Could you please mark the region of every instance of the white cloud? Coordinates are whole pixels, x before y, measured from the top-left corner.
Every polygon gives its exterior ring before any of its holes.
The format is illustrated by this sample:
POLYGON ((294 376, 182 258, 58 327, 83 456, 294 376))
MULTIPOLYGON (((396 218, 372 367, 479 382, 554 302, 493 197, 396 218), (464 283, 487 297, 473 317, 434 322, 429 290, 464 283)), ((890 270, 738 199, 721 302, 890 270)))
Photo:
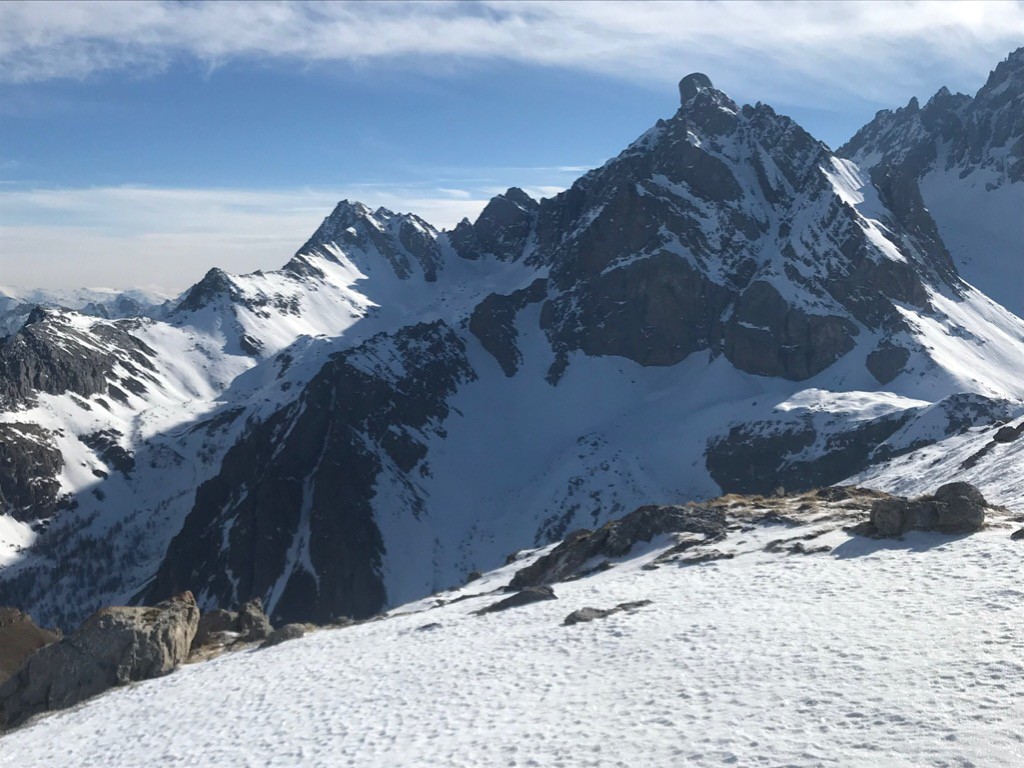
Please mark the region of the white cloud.
POLYGON ((156 286, 171 292, 181 290, 198 280, 213 265, 235 272, 280 268, 313 232, 339 199, 350 198, 400 211, 412 211, 439 227, 452 226, 465 216, 474 218, 487 202, 482 192, 457 198, 431 188, 364 187, 330 190, 305 189, 266 191, 218 189, 177 189, 123 186, 85 189, 0 190, 0 283, 45 288, 156 286))
POLYGON ((0 4, 0 79, 12 82, 85 76, 104 71, 155 72, 181 58, 199 61, 210 67, 232 60, 271 59, 300 62, 367 62, 413 58, 464 62, 502 60, 590 71, 612 76, 662 83, 698 68, 708 71, 719 85, 743 98, 826 104, 850 94, 881 101, 905 101, 911 92, 927 96, 938 75, 952 88, 974 89, 990 67, 1024 39, 1024 5, 1020 2, 687 2, 683 3, 525 2, 444 3, 294 2, 226 3, 118 2, 25 2, 0 4))

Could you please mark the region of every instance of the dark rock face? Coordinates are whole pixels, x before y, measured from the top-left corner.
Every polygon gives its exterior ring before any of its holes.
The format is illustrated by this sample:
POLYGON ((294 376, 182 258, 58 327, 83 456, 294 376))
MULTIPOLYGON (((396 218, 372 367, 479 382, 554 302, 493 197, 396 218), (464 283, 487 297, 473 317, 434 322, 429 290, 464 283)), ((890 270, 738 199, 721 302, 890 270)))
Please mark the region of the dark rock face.
POLYGON ((521 189, 513 187, 492 199, 473 224, 464 218, 449 234, 449 240, 456 253, 463 258, 474 260, 488 255, 508 262, 521 256, 534 226, 539 204, 521 189))
POLYGON ((57 478, 64 464, 63 456, 53 441, 53 436, 45 430, 33 424, 0 423, 0 514, 8 514, 18 520, 27 522, 51 517, 58 508, 60 485, 57 478))
POLYGON ((813 315, 790 307, 774 287, 764 281, 756 281, 745 291, 736 305, 732 316, 723 329, 724 353, 740 370, 755 374, 804 380, 823 370, 848 352, 855 344, 854 337, 859 333, 856 325, 847 318, 825 315, 813 315))
POLYGON ((580 178, 569 190, 540 204, 529 262, 550 267, 549 296, 542 313, 542 324, 559 356, 549 378, 557 383, 569 352, 579 349, 590 356, 617 355, 645 365, 673 365, 699 349, 725 355, 739 370, 801 381, 822 371, 851 350, 862 327, 891 333, 902 323, 894 301, 924 307, 929 297, 925 286, 958 283, 947 254, 929 232, 904 231, 892 220, 901 261, 880 253, 865 232, 863 221, 835 192, 825 173, 834 163, 827 149, 791 121, 763 105, 739 107, 701 75, 692 75, 680 84, 683 105, 675 116, 653 128, 612 161, 580 178))
POLYGON ((976 532, 984 526, 985 514, 988 504, 976 487, 964 482, 953 482, 940 487, 933 495, 910 500, 900 497, 877 500, 871 510, 870 522, 879 537, 894 537, 910 531, 931 531, 951 534, 976 532))
POLYGON ((69 707, 113 687, 170 673, 187 658, 199 621, 199 611, 191 594, 186 593, 153 607, 120 607, 103 609, 92 616, 73 634, 36 652, 0 689, 0 727, 10 727, 18 725, 37 713, 69 707))
POLYGON ((1024 422, 1014 427, 1008 425, 1000 428, 993 437, 993 440, 998 443, 1008 443, 1016 441, 1024 432, 1024 422))
POLYGON ((883 344, 869 354, 866 360, 866 365, 869 371, 879 383, 885 385, 894 380, 903 370, 909 359, 910 355, 905 348, 895 345, 883 344))
POLYGON ((506 610, 538 602, 558 599, 551 587, 547 586, 530 586, 522 589, 513 595, 475 612, 478 616, 506 610))
POLYGON ((392 336, 379 336, 335 357, 310 382, 301 397, 252 429, 226 453, 219 474, 198 489, 194 507, 172 544, 147 594, 153 600, 192 585, 200 586, 212 605, 234 605, 255 597, 276 599, 266 604, 273 620, 324 623, 341 614, 363 619, 382 609, 387 601, 380 575, 383 542, 372 511, 378 482, 404 484, 417 499, 408 474, 423 460, 426 450, 418 437, 425 430, 437 429, 448 413, 447 399, 459 385, 474 378, 461 339, 443 322, 411 326, 392 336), (293 551, 307 554, 316 572, 312 573, 293 558, 293 551))
POLYGON ((546 294, 546 281, 539 278, 526 288, 515 291, 509 295, 491 294, 478 304, 470 316, 469 327, 470 332, 479 339, 485 349, 495 357, 506 376, 511 377, 515 375, 522 360, 522 356, 516 344, 518 333, 515 324, 518 312, 528 305, 542 301, 546 294))
POLYGON ((130 390, 145 386, 144 381, 154 367, 150 359, 155 352, 116 323, 97 324, 87 333, 75 328, 60 312, 49 312, 37 308, 19 331, 0 346, 0 406, 7 409, 34 402, 38 393, 57 395, 72 392, 84 397, 107 392, 114 383, 112 373, 115 363, 120 362, 137 374, 116 380, 130 390), (97 350, 97 342, 104 347, 103 351, 97 350))
POLYGON ((510 588, 517 589, 561 581, 576 574, 585 563, 596 557, 619 557, 627 554, 635 543, 649 541, 659 534, 687 532, 703 534, 706 538, 715 538, 725 534, 726 516, 721 510, 694 506, 644 506, 618 520, 612 521, 596 531, 581 530, 571 534, 551 552, 515 574, 510 583, 510 588))
POLYGON ((733 426, 726 435, 710 441, 706 453, 706 466, 713 479, 726 493, 771 494, 780 486, 791 492, 801 491, 838 482, 868 467, 878 447, 911 419, 913 413, 900 412, 877 418, 836 433, 820 435, 810 420, 795 423, 755 422, 733 426), (820 443, 820 450, 807 450, 820 443))
POLYGON ((59 633, 38 627, 29 616, 16 609, 0 606, 0 686, 19 669, 28 658, 39 649, 59 640, 61 636, 59 633))

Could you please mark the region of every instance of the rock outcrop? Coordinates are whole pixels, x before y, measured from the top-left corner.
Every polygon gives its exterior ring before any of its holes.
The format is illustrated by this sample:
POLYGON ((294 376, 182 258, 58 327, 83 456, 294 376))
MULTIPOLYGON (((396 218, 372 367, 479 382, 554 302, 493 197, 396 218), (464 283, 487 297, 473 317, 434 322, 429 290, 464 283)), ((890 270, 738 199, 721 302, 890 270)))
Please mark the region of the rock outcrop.
POLYGON ((167 674, 187 659, 198 626, 199 610, 191 593, 184 593, 153 607, 115 607, 102 609, 89 618, 75 633, 36 652, 0 689, 0 727, 13 727, 42 712, 66 708, 114 687, 167 674))
POLYGON ((984 526, 986 511, 989 505, 979 490, 971 484, 963 482, 954 482, 942 486, 933 495, 912 499, 893 497, 877 500, 871 508, 870 525, 878 537, 895 537, 911 531, 930 531, 952 534, 976 532, 984 526))
POLYGON ((726 516, 722 509, 695 506, 644 506, 618 520, 612 521, 595 531, 581 530, 571 534, 551 552, 515 574, 510 583, 511 588, 518 589, 561 581, 574 575, 590 560, 597 557, 620 557, 628 554, 633 545, 639 542, 648 542, 660 534, 688 532, 702 534, 709 540, 725 535, 726 516))
POLYGON ((610 609, 599 609, 591 607, 585 607, 573 612, 567 616, 563 622, 563 625, 570 626, 582 623, 586 623, 622 612, 630 612, 651 604, 650 599, 630 602, 622 603, 610 609))
POLYGON ((506 610, 538 602, 557 599, 553 589, 549 586, 527 586, 509 597, 476 611, 476 615, 483 615, 506 610))
POLYGON ((61 636, 58 632, 39 628, 28 615, 16 609, 0 606, 0 686, 23 665, 26 659, 41 648, 59 640, 61 636))

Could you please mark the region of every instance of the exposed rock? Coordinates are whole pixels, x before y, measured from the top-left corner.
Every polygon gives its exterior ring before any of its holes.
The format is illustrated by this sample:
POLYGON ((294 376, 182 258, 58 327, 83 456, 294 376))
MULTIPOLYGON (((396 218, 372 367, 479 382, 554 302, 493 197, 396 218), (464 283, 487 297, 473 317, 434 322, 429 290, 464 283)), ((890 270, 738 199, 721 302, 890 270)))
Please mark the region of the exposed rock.
POLYGON ((1011 534, 1011 540, 1015 540, 1015 541, 1024 539, 1024 528, 1021 528, 1011 534))
POLYGON ((27 658, 41 648, 60 639, 60 633, 38 627, 28 615, 14 608, 0 607, 0 686, 20 668, 27 658))
MULTIPOLYGON (((126 331, 124 324, 97 321, 87 332, 78 328, 61 312, 52 312, 37 308, 18 332, 0 346, 0 406, 12 407, 33 403, 40 393, 58 395, 70 392, 86 397, 109 391, 114 367, 118 363, 141 374, 141 370, 152 371, 154 367, 150 358, 157 354, 143 342, 126 331)), ((132 378, 130 387, 142 386, 142 382, 132 378)))
POLYGON ((474 260, 490 255, 502 260, 514 260, 520 257, 534 224, 539 204, 521 189, 513 187, 490 200, 475 222, 471 223, 465 219, 458 224, 450 234, 450 241, 456 252, 463 258, 474 260))
POLYGON ((1024 432, 1024 421, 1016 427, 1007 425, 1000 428, 993 437, 993 440, 998 443, 1009 443, 1018 439, 1024 432))
POLYGON ((509 587, 520 588, 560 581, 572 576, 591 559, 599 556, 618 557, 627 554, 635 543, 649 541, 659 534, 684 532, 699 533, 711 539, 725 534, 726 518, 723 511, 699 506, 644 506, 618 520, 612 521, 596 531, 581 530, 571 534, 551 552, 515 574, 509 587))
POLYGON ((262 601, 257 598, 246 603, 240 608, 237 619, 237 630, 240 634, 240 640, 249 642, 262 640, 267 638, 273 633, 274 629, 263 608, 262 601))
POLYGON ((433 622, 416 628, 416 631, 424 632, 427 631, 432 631, 441 628, 443 625, 437 622, 433 622))
POLYGON ((261 649, 275 646, 290 640, 301 638, 310 631, 315 628, 315 625, 299 623, 291 623, 283 626, 273 631, 260 646, 261 649))
POLYGON ((0 514, 6 514, 22 521, 31 521, 49 517, 58 509, 60 484, 58 477, 64 465, 63 456, 55 444, 52 433, 36 425, 16 423, 1 423, 0 428, 0 514))
POLYGON ((876 501, 871 509, 870 522, 879 537, 895 537, 912 530, 948 533, 970 533, 980 530, 984 525, 987 503, 984 497, 976 487, 964 482, 953 482, 940 487, 933 495, 912 499, 893 497, 876 501))
POLYGON ((622 603, 611 609, 600 609, 589 607, 582 608, 568 615, 563 622, 563 625, 569 626, 581 623, 585 623, 621 612, 632 611, 651 604, 651 600, 643 600, 638 601, 622 603))
POLYGON ((300 397, 248 429, 223 458, 219 473, 198 488, 193 509, 173 541, 146 595, 152 600, 199 583, 219 605, 234 605, 258 595, 267 595, 283 577, 287 583, 272 607, 272 619, 279 623, 306 621, 322 624, 341 614, 367 619, 382 609, 387 600, 380 574, 384 548, 371 503, 382 483, 407 490, 411 514, 418 514, 419 497, 408 476, 426 456, 425 435, 437 431, 449 412, 448 398, 461 383, 476 379, 462 340, 449 325, 439 321, 409 326, 393 334, 380 334, 334 357, 313 377, 300 397), (318 578, 303 568, 287 570, 291 550, 297 540, 307 541, 309 559, 318 578))
POLYGON ((213 635, 221 635, 226 632, 233 633, 239 633, 239 613, 221 609, 216 609, 201 615, 198 623, 196 635, 193 642, 193 648, 198 648, 210 644, 213 639, 213 635))
POLYGON ((537 602, 558 599, 550 586, 529 586, 519 591, 515 594, 505 599, 477 611, 476 616, 505 610, 526 605, 537 602))
POLYGON ((518 333, 515 324, 517 313, 529 304, 543 300, 546 289, 546 281, 538 278, 529 287, 518 290, 509 295, 491 294, 478 304, 470 316, 469 329, 480 341, 484 348, 493 355, 507 377, 513 377, 523 359, 517 345, 518 333))
POLYGON ((191 593, 184 593, 154 607, 116 607, 102 609, 89 618, 75 633, 36 652, 0 689, 0 726, 13 727, 41 712, 69 707, 113 687, 168 674, 186 660, 198 625, 199 610, 191 593))

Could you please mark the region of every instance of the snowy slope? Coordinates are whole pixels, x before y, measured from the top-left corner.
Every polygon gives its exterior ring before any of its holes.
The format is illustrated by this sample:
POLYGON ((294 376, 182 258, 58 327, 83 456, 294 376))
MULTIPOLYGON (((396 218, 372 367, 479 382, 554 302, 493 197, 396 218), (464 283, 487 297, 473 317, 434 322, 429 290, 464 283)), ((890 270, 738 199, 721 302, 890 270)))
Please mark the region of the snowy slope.
POLYGON ((3 758, 18 766, 187 764, 194 766, 481 766, 485 765, 660 766, 725 764, 811 766, 1020 765, 1024 755, 1019 729, 1024 695, 1020 664, 1024 630, 1015 618, 1022 594, 1017 579, 1022 554, 1004 522, 965 539, 920 532, 895 543, 852 538, 833 522, 793 528, 766 524, 734 531, 720 547, 734 555, 732 560, 644 569, 674 542, 664 539, 637 548, 610 570, 553 586, 559 599, 479 617, 471 613, 501 597, 486 593, 532 559, 528 556, 462 589, 392 611, 390 618, 341 629, 327 629, 271 649, 243 651, 182 669, 168 677, 114 691, 70 711, 49 715, 2 738, 3 758), (652 604, 586 624, 562 626, 564 617, 583 606, 604 608, 644 599, 652 604), (802 537, 832 552, 808 555, 771 553, 773 539, 802 537))

